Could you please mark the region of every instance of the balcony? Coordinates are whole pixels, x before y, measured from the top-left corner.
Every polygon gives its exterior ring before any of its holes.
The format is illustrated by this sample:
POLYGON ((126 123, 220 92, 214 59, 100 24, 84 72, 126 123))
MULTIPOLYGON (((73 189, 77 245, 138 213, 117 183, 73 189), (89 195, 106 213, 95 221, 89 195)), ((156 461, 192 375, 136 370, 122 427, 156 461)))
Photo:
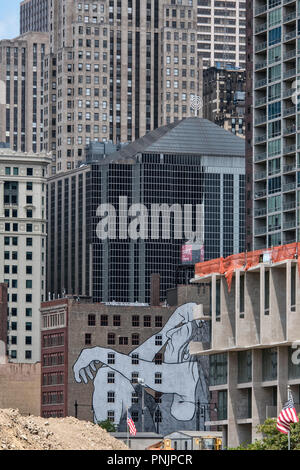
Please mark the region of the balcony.
POLYGON ((296 125, 291 125, 293 126, 286 127, 283 132, 284 137, 285 136, 290 135, 296 133, 296 125))
POLYGON ((295 164, 290 164, 292 165, 284 165, 283 168, 283 173, 288 173, 296 171, 297 168, 295 164))
POLYGON ((296 89, 294 88, 290 88, 283 91, 283 98, 288 98, 292 96, 293 96, 296 91, 296 89))
POLYGON ((291 40, 295 38, 296 38, 296 30, 294 30, 290 32, 285 34, 284 37, 284 42, 290 41, 291 40))
POLYGON ((294 200, 293 202, 285 203, 283 205, 283 211, 288 211, 295 210, 296 208, 296 203, 294 200))
POLYGON ((264 142, 267 140, 267 135, 265 134, 260 136, 255 137, 255 142, 256 144, 264 142))
POLYGON ((287 192, 292 191, 296 189, 296 182, 292 182, 292 183, 283 184, 283 192, 287 192))
POLYGON ((267 153, 265 152, 258 154, 254 156, 254 162, 259 162, 265 160, 266 160, 267 156, 267 153))
POLYGON ((266 171, 261 171, 263 172, 259 172, 255 173, 254 177, 255 181, 265 179, 266 177, 266 171))
POLYGON ((294 144, 292 145, 290 145, 283 148, 283 155, 286 155, 291 153, 295 153, 296 149, 296 145, 294 144))
POLYGON ((283 115, 284 117, 288 116, 293 115, 296 113, 296 106, 292 106, 288 108, 283 111, 283 115))
POLYGON ((289 221, 284 223, 283 226, 283 230, 288 230, 295 229, 296 227, 296 220, 292 220, 294 221, 289 221))
POLYGON ((260 52, 266 49, 267 47, 267 41, 263 41, 265 42, 260 43, 255 46, 255 52, 260 52))
POLYGON ((262 116, 261 116, 255 119, 255 124, 256 126, 261 124, 266 123, 267 117, 266 115, 262 116))
POLYGON ((255 64, 255 69, 256 71, 260 69, 262 69, 267 67, 267 61, 263 61, 255 64))
POLYGON ((259 107, 265 105, 267 101, 267 98, 265 97, 258 99, 255 101, 255 107, 259 107))
POLYGON ((293 12, 283 17, 283 23, 286 23, 292 21, 296 18, 296 12, 293 12))
POLYGON ((262 235, 266 234, 267 230, 267 228, 265 227, 258 227, 260 228, 256 228, 255 231, 255 235, 262 235))
POLYGON ((292 59, 296 57, 296 50, 291 50, 293 51, 290 51, 284 54, 283 56, 283 60, 286 61, 292 59))
POLYGON ((266 30, 267 28, 267 24, 266 22, 260 25, 255 28, 255 34, 258 34, 266 30))
POLYGON ((255 217, 261 217, 266 215, 267 213, 267 209, 265 208, 261 208, 259 209, 255 209, 254 212, 255 217))
POLYGON ((255 198, 257 199, 261 198, 266 197, 267 192, 265 188, 264 190, 256 191, 255 194, 255 198))
POLYGON ((266 12, 268 8, 267 4, 265 5, 264 5, 255 9, 255 16, 261 15, 262 14, 266 12))
POLYGON ((267 79, 262 79, 255 82, 255 88, 261 88, 266 86, 267 84, 267 79))
POLYGON ((294 69, 287 70, 287 71, 283 73, 283 79, 287 79, 293 77, 295 77, 297 72, 296 73, 296 68, 292 68, 294 69))

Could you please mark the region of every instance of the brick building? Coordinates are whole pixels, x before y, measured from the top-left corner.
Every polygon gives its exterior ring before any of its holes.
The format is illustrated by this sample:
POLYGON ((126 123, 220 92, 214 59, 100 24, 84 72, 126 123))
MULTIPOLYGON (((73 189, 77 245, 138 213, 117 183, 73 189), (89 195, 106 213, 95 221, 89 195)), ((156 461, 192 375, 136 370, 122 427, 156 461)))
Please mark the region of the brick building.
MULTIPOLYGON (((141 405, 144 394, 144 431, 149 432, 156 431, 158 422, 161 433, 167 433, 177 429, 195 429, 199 424, 204 427, 204 418, 197 415, 196 401, 209 408, 209 395, 207 391, 207 364, 205 360, 190 362, 186 338, 207 338, 209 333, 199 319, 194 318, 193 312, 196 302, 185 303, 179 306, 109 303, 92 303, 88 297, 69 297, 43 302, 41 309, 42 321, 42 364, 41 413, 43 417, 77 416, 78 418, 93 421, 103 421, 108 419, 117 425, 119 431, 126 431, 126 407, 128 407, 139 431, 143 429, 142 425, 143 421, 141 405), (176 359, 170 360, 170 349, 176 355, 176 359), (144 393, 141 385, 138 379, 144 379, 144 393), (186 379, 192 373, 191 380, 186 379)), ((178 286, 178 299, 189 297, 187 289, 193 298, 208 308, 209 290, 205 284, 199 286, 178 286)))

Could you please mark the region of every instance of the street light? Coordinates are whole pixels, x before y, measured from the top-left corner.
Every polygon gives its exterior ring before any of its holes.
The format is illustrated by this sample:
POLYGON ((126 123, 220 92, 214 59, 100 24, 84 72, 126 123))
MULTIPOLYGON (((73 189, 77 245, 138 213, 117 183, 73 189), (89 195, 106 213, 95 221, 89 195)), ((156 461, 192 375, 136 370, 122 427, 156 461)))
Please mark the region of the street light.
POLYGON ((141 386, 142 388, 142 432, 144 432, 144 396, 145 382, 143 378, 138 378, 137 381, 141 386))
MULTIPOLYGON (((204 432, 206 429, 206 424, 205 426, 206 418, 206 409, 212 404, 208 403, 200 403, 200 400, 197 400, 197 402, 188 401, 184 400, 180 400, 179 402, 180 404, 185 403, 189 403, 193 404, 197 407, 196 420, 196 431, 200 431, 200 410, 202 411, 204 408, 204 432)), ((215 402, 214 405, 213 411, 217 411, 217 406, 215 402)))

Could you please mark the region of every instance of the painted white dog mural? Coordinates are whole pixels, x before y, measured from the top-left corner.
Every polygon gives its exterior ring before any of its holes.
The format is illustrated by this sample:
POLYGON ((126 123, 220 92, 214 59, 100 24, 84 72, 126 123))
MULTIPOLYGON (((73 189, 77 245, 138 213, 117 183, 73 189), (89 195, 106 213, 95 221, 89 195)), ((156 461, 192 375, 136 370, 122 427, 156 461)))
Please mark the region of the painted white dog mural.
POLYGON ((170 413, 178 421, 190 421, 195 415, 195 401, 208 402, 207 370, 193 357, 189 353, 189 341, 207 341, 208 331, 206 323, 193 319, 193 311, 194 303, 188 303, 177 308, 160 332, 151 337, 127 355, 117 352, 111 348, 97 347, 82 350, 82 351, 73 367, 75 381, 87 383, 89 379, 94 380, 93 406, 95 423, 106 420, 108 410, 113 410, 115 414, 115 423, 119 423, 127 408, 131 408, 132 396, 136 389, 136 384, 132 383, 132 373, 137 373, 145 382, 145 388, 164 394, 172 394, 170 413), (155 355, 160 352, 164 355, 162 365, 157 365, 154 361, 155 355), (107 394, 110 390, 115 392, 115 403, 107 403, 107 394), (113 385, 108 383, 107 374, 115 371, 115 381, 113 385), (161 383, 156 383, 155 376, 157 372, 161 372, 161 383), (133 364, 132 355, 138 355, 138 364, 133 364), (113 364, 107 359, 112 353, 115 359, 113 364), (95 364, 102 363, 102 367, 97 370, 95 364))

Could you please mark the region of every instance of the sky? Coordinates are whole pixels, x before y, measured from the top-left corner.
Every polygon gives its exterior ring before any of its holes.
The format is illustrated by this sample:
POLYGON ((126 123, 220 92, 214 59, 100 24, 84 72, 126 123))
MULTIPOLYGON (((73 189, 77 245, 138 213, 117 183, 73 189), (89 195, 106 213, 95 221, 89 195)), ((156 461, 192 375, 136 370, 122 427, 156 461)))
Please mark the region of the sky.
POLYGON ((0 0, 0 39, 8 39, 13 38, 19 35, 19 10, 20 0, 0 0))

